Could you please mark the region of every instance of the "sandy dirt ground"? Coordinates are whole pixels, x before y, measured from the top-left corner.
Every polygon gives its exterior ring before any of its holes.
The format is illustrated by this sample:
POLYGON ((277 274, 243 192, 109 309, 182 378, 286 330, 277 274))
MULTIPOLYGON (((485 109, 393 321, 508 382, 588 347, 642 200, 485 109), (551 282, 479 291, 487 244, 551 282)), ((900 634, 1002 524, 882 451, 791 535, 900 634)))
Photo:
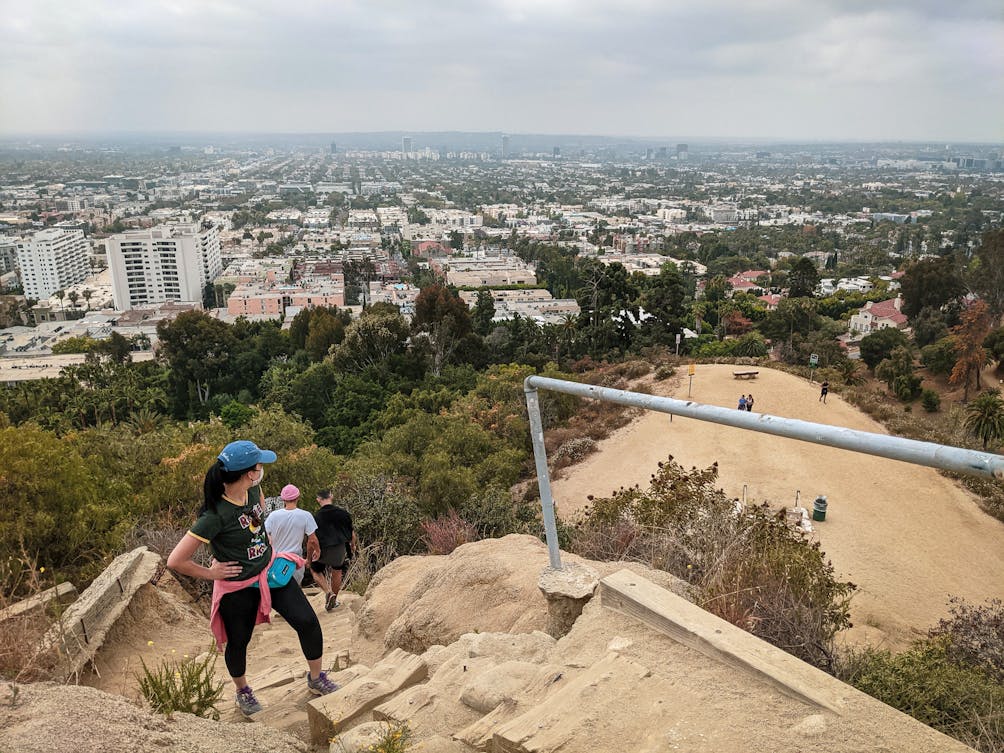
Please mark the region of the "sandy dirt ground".
MULTIPOLYGON (((1004 524, 981 512, 971 494, 929 468, 715 424, 648 411, 600 443, 598 452, 568 470, 552 484, 559 515, 570 518, 587 503, 587 495, 606 496, 621 485, 646 484, 659 462, 671 454, 685 467, 719 464, 721 486, 730 496, 791 507, 799 495, 801 505, 811 509, 816 494, 828 496, 827 520, 815 524, 815 534, 841 577, 859 585, 853 603, 854 639, 901 648, 947 614, 947 599, 954 594, 979 603, 989 597, 1004 598, 1004 524)), ((882 426, 831 392, 826 404, 819 401, 819 385, 779 371, 761 368, 756 380, 735 380, 731 365, 697 365, 690 396, 696 402, 735 408, 741 393, 754 394, 754 413, 770 414, 885 434, 882 426)), ((653 393, 686 399, 689 378, 685 375, 653 385, 653 393)))

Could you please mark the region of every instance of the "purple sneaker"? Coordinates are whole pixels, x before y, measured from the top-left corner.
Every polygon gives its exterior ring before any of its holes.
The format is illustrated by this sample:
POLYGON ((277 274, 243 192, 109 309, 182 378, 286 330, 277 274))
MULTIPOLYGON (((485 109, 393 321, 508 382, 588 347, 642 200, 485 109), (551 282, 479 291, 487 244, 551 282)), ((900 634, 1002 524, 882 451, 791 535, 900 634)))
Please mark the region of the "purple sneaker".
POLYGON ((257 713, 262 711, 262 707, 256 698, 250 686, 246 686, 236 693, 236 702, 240 712, 244 716, 248 718, 257 713))
POLYGON ((309 674, 307 683, 308 689, 312 694, 320 696, 331 693, 339 689, 338 685, 330 680, 324 671, 320 671, 317 678, 311 678, 309 674))

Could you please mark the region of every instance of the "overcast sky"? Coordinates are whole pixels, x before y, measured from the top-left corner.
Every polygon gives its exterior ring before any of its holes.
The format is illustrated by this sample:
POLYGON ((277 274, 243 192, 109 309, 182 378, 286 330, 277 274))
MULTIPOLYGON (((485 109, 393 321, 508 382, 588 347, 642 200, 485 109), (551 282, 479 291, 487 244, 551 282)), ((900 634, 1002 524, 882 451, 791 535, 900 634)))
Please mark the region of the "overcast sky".
POLYGON ((393 130, 448 130, 676 137, 699 141, 701 137, 854 140, 1004 141, 1004 2, 1000 0, 289 0, 0 0, 0 133, 151 131, 335 132, 393 130))

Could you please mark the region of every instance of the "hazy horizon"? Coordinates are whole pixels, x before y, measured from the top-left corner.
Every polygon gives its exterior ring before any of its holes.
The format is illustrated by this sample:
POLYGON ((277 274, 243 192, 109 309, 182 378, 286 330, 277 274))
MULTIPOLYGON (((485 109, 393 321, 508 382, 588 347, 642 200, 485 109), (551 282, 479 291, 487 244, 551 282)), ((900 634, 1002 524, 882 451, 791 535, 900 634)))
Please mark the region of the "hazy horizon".
POLYGON ((167 3, 140 0, 126 5, 108 0, 0 0, 0 24, 6 43, 0 50, 0 98, 5 102, 0 137, 189 133, 222 135, 461 132, 570 135, 581 134, 636 140, 813 143, 999 143, 1004 137, 1004 18, 999 0, 963 0, 946 5, 938 0, 757 0, 712 0, 698 5, 677 0, 627 0, 616 7, 598 0, 481 0, 417 3, 400 0, 314 0, 282 5, 266 0, 177 0, 167 3))

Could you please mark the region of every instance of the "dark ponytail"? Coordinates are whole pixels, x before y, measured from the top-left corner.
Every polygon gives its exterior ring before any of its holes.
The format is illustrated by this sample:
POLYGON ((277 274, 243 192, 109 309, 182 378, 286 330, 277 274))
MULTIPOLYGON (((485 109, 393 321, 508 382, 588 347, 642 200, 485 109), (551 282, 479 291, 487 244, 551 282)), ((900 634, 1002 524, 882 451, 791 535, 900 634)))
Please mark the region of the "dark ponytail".
POLYGON ((222 500, 225 489, 224 484, 233 483, 255 466, 236 471, 226 471, 222 461, 217 459, 207 472, 204 481, 204 501, 199 513, 200 515, 217 509, 217 504, 222 500))

